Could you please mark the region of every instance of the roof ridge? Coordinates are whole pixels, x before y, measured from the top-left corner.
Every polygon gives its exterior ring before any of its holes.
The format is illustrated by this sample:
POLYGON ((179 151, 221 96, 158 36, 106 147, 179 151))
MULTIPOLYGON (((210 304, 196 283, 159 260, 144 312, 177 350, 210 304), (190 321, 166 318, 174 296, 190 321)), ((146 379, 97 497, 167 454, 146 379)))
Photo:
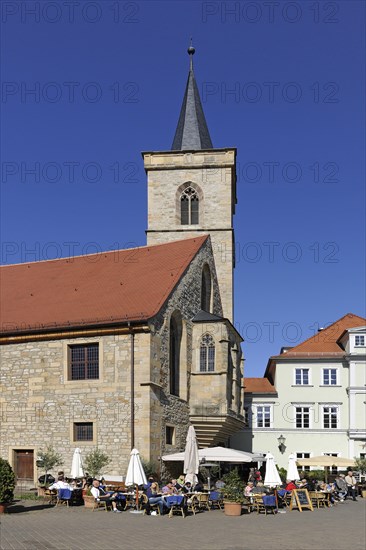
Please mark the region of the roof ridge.
MULTIPOLYGON (((334 325, 335 325, 348 317, 355 317, 366 322, 366 319, 355 314, 351 313, 347 313, 340 318, 338 319, 322 330, 311 336, 300 343, 293 347, 287 352, 286 353, 279 356, 274 356, 277 357, 281 357, 286 355, 290 355, 294 353, 296 353, 296 349, 314 339, 319 337, 320 333, 322 336, 331 330, 334 325)), ((337 342, 338 338, 334 340, 335 344, 337 342)))
POLYGON ((122 248, 104 251, 102 250, 98 252, 90 254, 83 254, 43 260, 38 260, 27 262, 23 262, 11 264, 4 264, 0 265, 0 269, 10 267, 21 266, 44 263, 49 262, 54 262, 70 260, 74 260, 80 258, 87 258, 100 255, 114 254, 117 252, 130 252, 134 250, 141 250, 151 248, 155 248, 163 246, 168 246, 179 242, 188 241, 192 241, 202 239, 202 242, 209 237, 208 233, 202 236, 190 237, 190 238, 154 244, 138 246, 129 248, 122 248))

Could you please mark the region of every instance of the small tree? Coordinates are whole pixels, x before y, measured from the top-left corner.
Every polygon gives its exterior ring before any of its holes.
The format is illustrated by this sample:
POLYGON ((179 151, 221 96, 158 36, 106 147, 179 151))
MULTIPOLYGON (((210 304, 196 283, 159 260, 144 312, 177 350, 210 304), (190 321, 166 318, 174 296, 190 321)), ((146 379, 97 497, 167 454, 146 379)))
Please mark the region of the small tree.
POLYGON ((0 503, 9 503, 13 501, 15 484, 16 484, 14 471, 7 460, 0 458, 0 503))
POLYGON ((366 472, 366 458, 355 457, 354 461, 355 463, 355 470, 359 471, 361 474, 365 474, 366 472))
POLYGON ((111 462, 110 458, 104 453, 98 449, 93 450, 95 451, 90 451, 85 457, 84 462, 83 460, 84 469, 94 478, 98 477, 103 469, 111 462))
POLYGON ((48 486, 47 480, 47 476, 48 472, 54 468, 63 464, 63 460, 61 455, 55 451, 53 447, 50 444, 45 451, 40 450, 38 453, 37 461, 36 463, 38 468, 42 469, 45 473, 44 485, 48 486))
POLYGON ((223 488, 224 499, 229 502, 242 503, 244 499, 244 485, 239 475, 237 468, 234 468, 228 473, 223 476, 223 480, 225 484, 223 488))

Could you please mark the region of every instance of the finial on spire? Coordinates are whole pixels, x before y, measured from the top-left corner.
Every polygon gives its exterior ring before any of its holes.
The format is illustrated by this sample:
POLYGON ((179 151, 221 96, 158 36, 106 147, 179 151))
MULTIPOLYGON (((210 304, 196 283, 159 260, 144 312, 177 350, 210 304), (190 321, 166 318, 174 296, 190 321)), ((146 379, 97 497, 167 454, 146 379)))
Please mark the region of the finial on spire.
POLYGON ((190 70, 193 70, 193 56, 195 53, 195 49, 192 44, 192 38, 191 36, 190 42, 190 46, 189 46, 187 51, 190 56, 190 70))

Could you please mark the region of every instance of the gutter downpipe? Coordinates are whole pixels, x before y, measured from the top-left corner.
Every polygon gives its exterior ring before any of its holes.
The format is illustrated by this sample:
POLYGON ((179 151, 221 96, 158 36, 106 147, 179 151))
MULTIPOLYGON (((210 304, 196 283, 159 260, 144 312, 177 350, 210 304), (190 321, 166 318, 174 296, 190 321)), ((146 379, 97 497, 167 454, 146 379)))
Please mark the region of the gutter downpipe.
POLYGON ((130 323, 127 323, 131 331, 130 335, 131 337, 130 341, 131 343, 131 375, 130 380, 131 402, 130 406, 131 414, 130 420, 131 440, 131 451, 135 446, 135 422, 134 399, 134 347, 135 342, 134 339, 135 335, 131 327, 130 323))

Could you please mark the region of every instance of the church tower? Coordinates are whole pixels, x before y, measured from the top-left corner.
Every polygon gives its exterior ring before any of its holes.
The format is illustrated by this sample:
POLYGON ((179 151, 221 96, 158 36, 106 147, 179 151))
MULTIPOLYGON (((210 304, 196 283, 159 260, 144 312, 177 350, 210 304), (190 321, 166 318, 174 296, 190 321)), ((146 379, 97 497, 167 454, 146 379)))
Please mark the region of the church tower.
POLYGON ((233 291, 234 243, 233 216, 235 212, 236 196, 236 148, 214 148, 210 136, 203 110, 193 68, 193 56, 196 50, 191 46, 187 49, 191 60, 187 83, 179 118, 171 150, 159 152, 144 152, 143 155, 148 184, 148 217, 147 244, 150 245, 210 234, 214 255, 223 309, 223 315, 233 323, 233 291))

